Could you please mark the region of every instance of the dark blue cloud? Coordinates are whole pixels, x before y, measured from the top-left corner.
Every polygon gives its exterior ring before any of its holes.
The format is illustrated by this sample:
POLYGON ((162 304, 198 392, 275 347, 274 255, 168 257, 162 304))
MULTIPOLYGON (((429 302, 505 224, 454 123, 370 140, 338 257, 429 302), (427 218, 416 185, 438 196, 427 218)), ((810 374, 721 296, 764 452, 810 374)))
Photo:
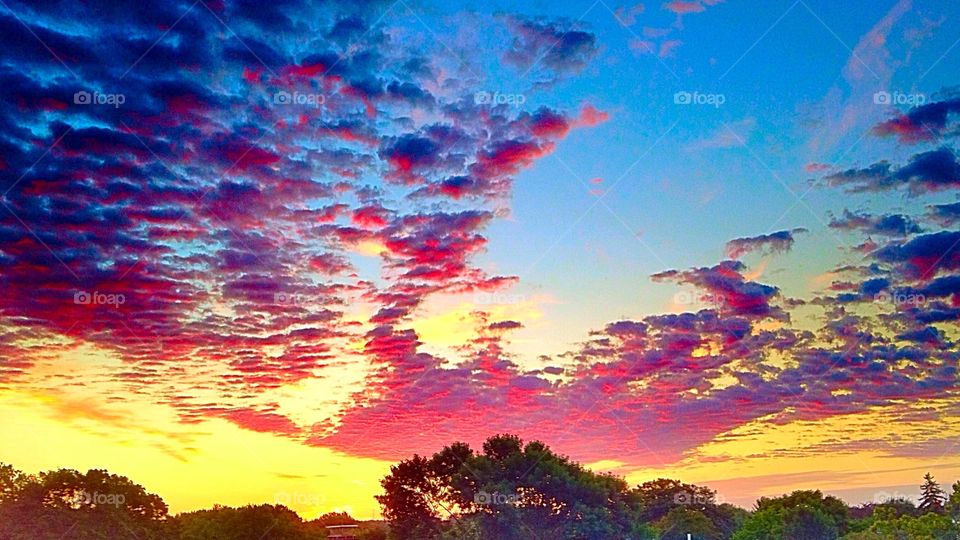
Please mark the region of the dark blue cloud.
POLYGON ((945 147, 916 154, 903 166, 895 167, 886 161, 880 161, 866 168, 846 170, 824 177, 828 184, 853 193, 876 192, 905 187, 914 195, 931 191, 960 188, 960 162, 952 149, 945 147))

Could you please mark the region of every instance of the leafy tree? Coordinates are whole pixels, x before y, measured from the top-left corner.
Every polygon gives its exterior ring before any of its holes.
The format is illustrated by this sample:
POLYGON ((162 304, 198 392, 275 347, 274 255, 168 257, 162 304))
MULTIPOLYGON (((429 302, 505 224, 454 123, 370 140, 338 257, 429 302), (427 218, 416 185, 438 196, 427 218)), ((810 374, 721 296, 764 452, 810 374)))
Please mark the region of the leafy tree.
POLYGON ((901 497, 887 499, 880 503, 868 503, 850 508, 850 520, 848 528, 849 532, 864 532, 877 521, 884 520, 892 520, 902 516, 915 516, 917 512, 916 504, 908 499, 901 497))
POLYGON ((311 533, 296 513, 282 505, 260 504, 236 508, 217 505, 210 509, 180 514, 173 520, 172 529, 177 540, 258 540, 267 538, 279 540, 305 540, 322 538, 326 535, 320 532, 311 533))
POLYGON ((660 478, 640 484, 634 490, 639 496, 643 508, 641 515, 644 522, 652 523, 662 519, 673 510, 679 507, 697 511, 708 519, 722 538, 728 538, 747 517, 747 512, 730 504, 716 505, 716 492, 706 487, 687 484, 671 479, 660 478))
POLYGON ((688 536, 696 540, 721 540, 725 537, 709 518, 700 511, 687 507, 679 506, 672 509, 653 526, 659 533, 659 540, 687 540, 688 536))
POLYGON ((745 521, 749 517, 750 513, 743 509, 734 505, 727 503, 723 504, 710 507, 702 511, 720 531, 722 538, 730 538, 733 534, 745 521))
POLYGON ((787 495, 775 498, 762 497, 757 503, 757 509, 733 535, 733 540, 824 540, 835 539, 846 533, 849 525, 847 506, 840 500, 831 496, 825 496, 819 491, 808 491, 800 490, 787 495))
POLYGON ((682 505, 695 510, 703 511, 715 503, 716 492, 708 488, 684 483, 671 479, 660 478, 639 485, 635 490, 640 497, 640 501, 643 506, 642 516, 645 521, 656 521, 664 517, 672 510, 682 505))
POLYGON ((960 522, 960 481, 956 481, 952 486, 952 491, 947 502, 946 507, 947 514, 955 521, 960 522))
POLYGON ((770 508, 763 510, 757 510, 751 514, 737 530, 732 537, 732 540, 783 540, 783 534, 785 522, 781 509, 770 508))
POLYGON ((920 513, 927 513, 931 512, 942 513, 947 496, 929 472, 924 475, 924 483, 921 487, 921 493, 920 502, 918 509, 920 513))
POLYGON ((440 540, 487 540, 480 515, 465 515, 450 521, 450 525, 440 536, 440 540))
POLYGON ((325 527, 329 525, 346 525, 357 524, 360 522, 345 512, 330 512, 320 516, 311 522, 320 526, 325 527))
POLYGON ((783 510, 784 528, 784 540, 823 540, 840 538, 839 528, 836 521, 821 508, 801 506, 783 510))
POLYGON ((851 507, 849 511, 849 518, 862 521, 867 520, 873 517, 876 513, 890 511, 897 517, 904 515, 910 516, 915 515, 917 510, 916 505, 913 501, 903 497, 892 497, 878 503, 870 502, 855 507, 851 507))
POLYGON ((498 435, 483 443, 483 453, 474 453, 467 444, 459 443, 446 447, 429 459, 417 456, 393 466, 389 475, 381 481, 385 493, 377 497, 394 536, 400 539, 428 539, 462 535, 468 539, 479 529, 483 537, 503 539, 586 539, 595 540, 649 537, 650 533, 641 523, 641 505, 638 494, 630 490, 622 479, 610 475, 594 473, 562 456, 555 454, 540 442, 525 443, 515 435, 498 435))
POLYGON ((917 514, 917 505, 912 501, 902 497, 897 498, 891 498, 875 506, 877 511, 888 511, 896 517, 905 516, 913 516, 917 514))
POLYGON ((437 512, 440 506, 438 484, 442 481, 435 472, 431 460, 415 455, 409 460, 405 460, 391 467, 389 475, 380 482, 385 493, 376 497, 382 508, 384 518, 390 523, 392 531, 399 539, 415 538, 433 538, 439 533, 441 520, 437 512))
POLYGON ((9 501, 17 499, 25 487, 36 480, 20 471, 15 469, 11 464, 0 463, 0 504, 9 501))
POLYGON ((91 470, 86 473, 65 469, 45 472, 35 476, 25 475, 9 466, 0 466, 0 538, 12 540, 43 538, 59 538, 68 535, 73 538, 128 538, 153 539, 162 537, 167 517, 167 507, 160 497, 146 492, 144 488, 122 476, 114 475, 102 470, 91 470))
POLYGON ((897 516, 888 515, 889 519, 876 519, 867 530, 850 534, 844 537, 844 540, 956 540, 960 535, 960 529, 949 517, 934 513, 929 513, 918 516, 897 516))

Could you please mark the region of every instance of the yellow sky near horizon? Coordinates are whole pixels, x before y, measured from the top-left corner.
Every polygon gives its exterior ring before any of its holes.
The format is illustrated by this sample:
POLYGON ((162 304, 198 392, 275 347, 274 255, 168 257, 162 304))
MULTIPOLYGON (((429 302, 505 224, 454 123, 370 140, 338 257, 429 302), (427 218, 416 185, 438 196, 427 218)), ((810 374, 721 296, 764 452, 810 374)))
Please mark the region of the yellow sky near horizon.
MULTIPOLYGON (((379 518, 379 508, 373 496, 380 492, 379 482, 392 463, 308 445, 291 438, 248 430, 222 418, 206 418, 195 424, 184 424, 173 408, 135 391, 111 375, 128 367, 116 353, 81 343, 37 362, 20 380, 0 393, 0 425, 7 441, 0 446, 0 460, 30 473, 64 467, 82 470, 100 467, 125 476, 164 498, 174 513, 224 505, 282 503, 309 519, 330 511, 346 511, 361 519, 379 518)), ((816 422, 762 418, 731 430, 694 449, 679 463, 640 466, 620 462, 614 457, 585 464, 595 470, 615 472, 634 484, 664 476, 715 488, 722 499, 749 508, 757 497, 775 495, 798 489, 817 489, 849 496, 851 502, 861 502, 899 486, 917 485, 924 471, 933 470, 945 486, 960 478, 960 464, 947 453, 940 459, 885 455, 883 442, 911 437, 922 443, 944 437, 960 442, 960 420, 941 413, 952 404, 943 399, 826 418, 816 422), (875 441, 855 449, 856 442, 875 441)), ((453 354, 486 324, 476 314, 477 307, 485 307, 491 321, 516 319, 535 326, 542 319, 542 306, 555 302, 551 296, 518 297, 482 306, 456 298, 434 304, 412 324, 427 349, 453 354)), ((345 360, 334 376, 310 378, 268 391, 257 402, 276 404, 276 411, 301 426, 326 419, 336 426, 338 412, 362 386, 365 370, 345 360)), ((196 392, 198 399, 216 400, 216 396, 196 392)), ((428 455, 440 448, 424 448, 428 455)))
MULTIPOLYGON (((219 418, 191 425, 179 424, 171 408, 143 402, 127 409, 106 401, 106 396, 72 397, 68 391, 27 391, 16 389, 0 393, 0 414, 7 443, 0 450, 0 460, 30 473, 64 467, 80 470, 103 468, 128 477, 164 498, 173 513, 207 508, 216 503, 231 506, 261 503, 284 503, 309 520, 328 511, 346 511, 361 519, 378 519, 380 510, 373 496, 380 492, 379 481, 388 472, 391 462, 348 455, 325 448, 307 446, 295 440, 246 430, 219 418)), ((812 457, 821 445, 837 442, 839 437, 882 437, 899 428, 920 433, 932 428, 920 419, 900 427, 884 423, 886 411, 875 410, 866 415, 842 416, 818 422, 797 421, 779 425, 759 420, 717 437, 714 442, 703 445, 681 462, 658 467, 630 468, 614 459, 585 464, 595 470, 617 472, 633 484, 664 476, 717 489, 721 500, 750 508, 756 497, 776 495, 798 489, 815 489, 858 497, 857 503, 902 486, 918 485, 923 473, 930 469, 946 486, 960 477, 960 462, 953 453, 933 461, 919 457, 893 457, 880 452, 833 452, 822 458, 812 457)), ((960 435, 960 418, 941 427, 945 436, 960 435)))

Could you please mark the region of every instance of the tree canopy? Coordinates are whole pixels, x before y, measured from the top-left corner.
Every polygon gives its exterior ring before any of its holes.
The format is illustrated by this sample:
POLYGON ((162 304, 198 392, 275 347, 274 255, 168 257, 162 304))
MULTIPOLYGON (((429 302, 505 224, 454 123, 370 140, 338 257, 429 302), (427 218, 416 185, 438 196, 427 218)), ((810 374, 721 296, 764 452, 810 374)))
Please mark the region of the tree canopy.
POLYGON ((385 493, 378 498, 394 533, 401 539, 439 538, 459 528, 479 528, 485 536, 506 539, 597 539, 650 538, 652 533, 643 524, 639 494, 629 489, 625 481, 612 475, 594 473, 562 456, 555 454, 539 441, 524 443, 518 436, 498 435, 486 440, 480 453, 476 453, 466 444, 454 442, 429 458, 415 456, 396 465, 382 482, 385 493))
POLYGON ((960 481, 953 483, 948 496, 928 473, 916 498, 918 505, 903 496, 850 508, 842 500, 815 490, 800 490, 777 497, 760 497, 752 512, 718 501, 717 493, 709 488, 662 477, 631 487, 621 477, 593 472, 535 441, 525 442, 513 434, 489 437, 478 452, 463 443, 453 443, 430 457, 413 456, 394 465, 382 482, 384 493, 378 496, 386 521, 359 521, 344 512, 331 512, 308 521, 281 504, 253 504, 240 507, 220 506, 170 516, 165 501, 126 477, 95 469, 83 473, 66 468, 29 475, 0 462, 0 540, 122 539, 151 540, 319 540, 327 538, 329 525, 359 525, 353 532, 359 540, 453 540, 525 539, 602 540, 953 540, 960 538, 960 481))
POLYGON ((68 534, 76 538, 111 538, 134 537, 144 539, 160 538, 169 511, 163 500, 125 477, 111 474, 103 470, 91 470, 86 473, 68 469, 62 469, 41 473, 35 476, 25 474, 8 465, 0 465, 0 538, 12 540, 46 538, 61 538, 68 534))

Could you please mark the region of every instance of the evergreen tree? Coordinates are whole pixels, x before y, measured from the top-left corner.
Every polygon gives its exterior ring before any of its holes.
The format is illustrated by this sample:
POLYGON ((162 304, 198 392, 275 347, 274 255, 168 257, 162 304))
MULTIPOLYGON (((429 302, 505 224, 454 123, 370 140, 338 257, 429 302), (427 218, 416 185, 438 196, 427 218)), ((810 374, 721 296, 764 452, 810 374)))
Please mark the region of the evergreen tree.
POLYGON ((924 483, 921 487, 920 505, 917 507, 921 514, 932 512, 941 513, 946 499, 946 495, 937 482, 933 478, 931 474, 927 473, 924 477, 924 483))

